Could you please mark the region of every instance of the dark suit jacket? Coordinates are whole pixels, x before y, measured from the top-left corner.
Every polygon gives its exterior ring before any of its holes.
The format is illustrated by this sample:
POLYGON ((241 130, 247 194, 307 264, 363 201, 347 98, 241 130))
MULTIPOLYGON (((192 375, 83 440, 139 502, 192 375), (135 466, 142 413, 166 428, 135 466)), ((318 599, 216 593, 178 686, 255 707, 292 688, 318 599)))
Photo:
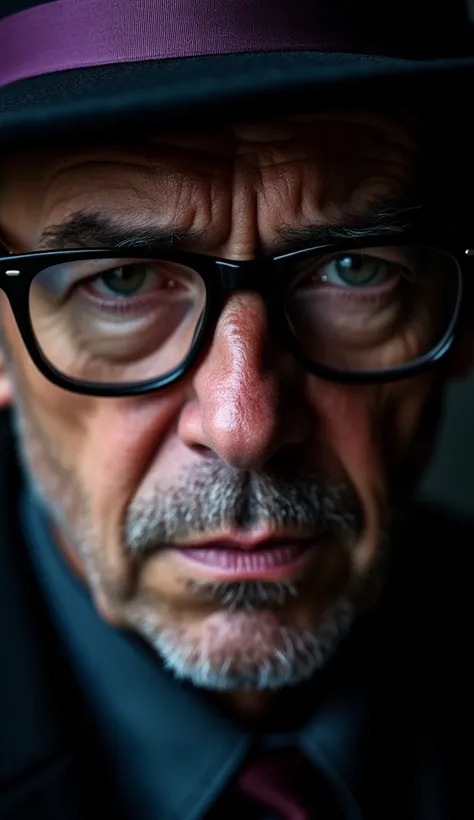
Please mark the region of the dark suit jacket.
MULTIPOLYGON (((367 660, 373 685, 372 728, 366 744, 366 758, 360 790, 366 795, 367 820, 449 820, 469 814, 470 780, 463 777, 462 764, 469 761, 471 741, 471 689, 467 676, 472 642, 469 637, 470 581, 468 557, 474 542, 471 528, 440 513, 423 510, 411 520, 410 535, 401 541, 397 567, 389 590, 381 640, 367 660), (386 808, 381 817, 379 808, 381 791, 386 808)), ((5 413, 0 421, 0 820, 84 820, 95 817, 120 819, 120 813, 113 802, 114 790, 92 724, 81 701, 53 625, 42 600, 23 541, 17 507, 20 479, 5 413)))

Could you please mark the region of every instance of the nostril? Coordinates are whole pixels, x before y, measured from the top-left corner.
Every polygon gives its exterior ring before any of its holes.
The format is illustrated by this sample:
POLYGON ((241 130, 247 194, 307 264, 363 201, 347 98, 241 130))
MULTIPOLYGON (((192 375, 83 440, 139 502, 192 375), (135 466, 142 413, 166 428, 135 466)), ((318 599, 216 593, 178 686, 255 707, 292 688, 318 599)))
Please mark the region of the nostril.
POLYGON ((219 456, 211 447, 201 444, 196 443, 192 445, 192 449, 196 455, 203 457, 201 458, 217 460, 219 456))

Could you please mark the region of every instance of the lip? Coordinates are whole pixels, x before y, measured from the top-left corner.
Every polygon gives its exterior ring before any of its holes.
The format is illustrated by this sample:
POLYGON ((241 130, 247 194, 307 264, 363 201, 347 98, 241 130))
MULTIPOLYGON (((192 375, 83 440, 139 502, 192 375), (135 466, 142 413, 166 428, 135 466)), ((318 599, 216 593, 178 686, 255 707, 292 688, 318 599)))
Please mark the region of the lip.
POLYGON ((194 539, 181 543, 173 543, 172 547, 179 550, 196 549, 210 549, 214 548, 225 549, 224 548, 247 551, 253 551, 291 543, 301 543, 319 540, 325 533, 321 532, 294 530, 281 533, 262 529, 251 533, 243 533, 230 530, 202 540, 194 539))
POLYGON ((252 548, 248 543, 243 547, 234 541, 217 541, 183 547, 173 547, 171 551, 184 563, 213 580, 278 580, 289 579, 302 571, 312 558, 320 540, 313 537, 312 539, 274 539, 256 542, 252 548))

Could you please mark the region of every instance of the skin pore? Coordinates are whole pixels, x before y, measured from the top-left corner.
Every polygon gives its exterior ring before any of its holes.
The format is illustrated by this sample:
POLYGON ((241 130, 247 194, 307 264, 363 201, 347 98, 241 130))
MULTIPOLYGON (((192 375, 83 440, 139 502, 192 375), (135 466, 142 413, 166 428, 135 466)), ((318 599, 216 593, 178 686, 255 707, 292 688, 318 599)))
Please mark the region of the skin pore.
MULTIPOLYGON (((160 393, 131 398, 100 398, 76 395, 53 386, 37 371, 26 352, 6 298, 0 293, 6 356, 0 399, 13 406, 23 457, 37 489, 46 502, 64 554, 91 591, 99 613, 113 625, 137 630, 157 651, 175 673, 222 696, 228 706, 250 719, 271 707, 282 685, 301 683, 331 656, 359 611, 374 602, 383 573, 385 534, 394 509, 403 502, 407 476, 418 475, 431 448, 433 428, 425 419, 438 413, 440 374, 436 371, 402 382, 364 387, 330 383, 307 374, 270 335, 264 303, 258 295, 244 291, 228 299, 205 357, 186 379, 160 393), (174 542, 190 544, 238 532, 284 535, 318 533, 323 524, 327 533, 302 576, 277 585, 217 584, 200 568, 192 571, 169 546, 174 542)), ((288 118, 269 123, 227 125, 206 134, 148 135, 136 144, 96 144, 78 149, 69 147, 9 157, 0 192, 0 227, 3 244, 12 252, 21 253, 48 248, 47 230, 77 213, 108 215, 134 234, 151 227, 194 232, 194 240, 180 248, 237 260, 283 251, 277 230, 338 223, 367 213, 378 200, 410 196, 418 180, 420 147, 416 122, 406 113, 367 112, 360 110, 288 118)), ((73 247, 66 237, 61 247, 73 247)))

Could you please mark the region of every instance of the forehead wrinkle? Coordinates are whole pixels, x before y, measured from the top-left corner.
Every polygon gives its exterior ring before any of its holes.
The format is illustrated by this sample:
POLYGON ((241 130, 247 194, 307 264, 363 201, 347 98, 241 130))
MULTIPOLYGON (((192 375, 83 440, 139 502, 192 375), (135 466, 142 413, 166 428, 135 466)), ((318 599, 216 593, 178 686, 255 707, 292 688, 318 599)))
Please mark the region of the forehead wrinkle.
MULTIPOLYGON (((205 145, 181 151, 163 142, 155 144, 159 151, 179 158, 173 168, 163 155, 141 149, 139 154, 115 157, 116 146, 102 159, 89 157, 80 161, 62 158, 53 175, 67 174, 67 168, 74 164, 79 178, 78 186, 84 186, 88 167, 95 167, 98 181, 103 175, 110 190, 123 191, 123 182, 114 180, 116 166, 121 172, 116 175, 127 178, 127 186, 119 210, 135 217, 139 214, 148 224, 159 218, 173 228, 192 227, 210 227, 208 249, 224 243, 229 236, 238 244, 246 232, 245 244, 254 242, 255 233, 265 234, 269 240, 277 222, 322 221, 334 218, 332 212, 356 200, 362 208, 383 189, 398 194, 401 188, 411 186, 413 166, 407 157, 415 155, 415 150, 403 151, 393 149, 393 118, 389 124, 353 122, 345 113, 337 127, 341 139, 331 140, 331 125, 338 116, 331 114, 318 119, 318 139, 311 140, 307 127, 301 130, 300 139, 283 140, 278 146, 255 142, 250 152, 233 161, 211 154, 205 145), (378 134, 376 153, 368 152, 367 143, 360 135, 355 148, 349 146, 351 134, 362 128, 378 134), (240 192, 236 205, 237 175, 247 173, 247 190, 251 195, 248 207, 240 192), (257 175, 250 166, 255 155, 258 159, 257 175), (130 169, 130 174, 123 174, 124 165, 130 169), (260 224, 250 226, 253 220, 260 224)), ((92 181, 85 191, 78 187, 80 194, 88 204, 93 197, 96 210, 105 210, 101 190, 91 194, 92 181)), ((316 126, 313 121, 310 129, 314 134, 316 126)), ((66 180, 69 193, 71 188, 70 179, 66 180)), ((71 209, 77 210, 77 201, 71 209)))
POLYGON ((273 186, 262 186, 261 195, 264 205, 259 214, 260 231, 264 245, 271 244, 282 225, 302 228, 319 223, 323 225, 347 223, 353 226, 359 217, 362 221, 368 213, 383 206, 385 202, 401 201, 410 203, 417 198, 415 177, 403 169, 381 170, 379 164, 371 176, 357 171, 351 175, 341 175, 338 166, 318 166, 299 175, 294 165, 291 177, 283 172, 277 175, 273 186))
POLYGON ((98 179, 92 180, 85 190, 72 191, 66 175, 64 188, 55 197, 55 201, 51 204, 52 195, 43 204, 43 224, 59 223, 77 212, 83 211, 107 214, 116 219, 127 220, 146 229, 154 225, 161 228, 179 231, 189 230, 218 242, 220 223, 215 218, 216 210, 222 215, 226 213, 225 192, 215 185, 199 184, 199 179, 193 179, 170 170, 168 177, 170 183, 168 188, 162 177, 158 179, 151 177, 146 179, 146 184, 141 189, 138 181, 132 178, 122 179, 111 185, 104 195, 104 185, 97 185, 98 179))
POLYGON ((187 178, 198 175, 207 178, 212 178, 226 170, 230 172, 232 165, 231 157, 223 157, 211 150, 209 142, 202 149, 192 145, 184 147, 176 145, 161 143, 151 149, 138 144, 133 152, 126 148, 117 151, 115 156, 113 151, 97 148, 65 157, 55 162, 55 168, 50 181, 54 182, 55 178, 66 172, 73 173, 86 171, 91 168, 104 172, 117 166, 122 170, 123 166, 139 178, 152 179, 158 174, 168 178, 181 175, 187 178))
POLYGON ((367 124, 366 131, 376 136, 371 145, 361 136, 359 123, 348 133, 347 118, 338 122, 339 138, 335 138, 333 131, 327 125, 334 121, 326 119, 318 130, 313 130, 314 140, 307 133, 301 140, 291 140, 283 146, 260 146, 259 163, 259 175, 260 191, 269 208, 274 209, 276 198, 284 199, 293 206, 296 220, 313 221, 317 215, 324 221, 335 218, 334 210, 347 204, 353 209, 359 207, 363 208, 382 195, 387 196, 407 197, 416 186, 419 170, 418 161, 420 144, 414 137, 394 138, 387 125, 387 132, 377 123, 367 124), (349 140, 351 131, 357 132, 358 140, 349 140), (267 172, 272 176, 273 186, 265 184, 268 179, 267 172))
MULTIPOLYGON (((249 134, 238 135, 238 126, 234 126, 234 139, 228 141, 234 156, 245 155, 249 162, 253 157, 259 166, 282 164, 318 157, 319 151, 323 151, 322 161, 327 160, 328 146, 334 158, 354 162, 355 147, 359 161, 388 160, 387 152, 390 145, 403 153, 415 151, 416 141, 409 137, 407 127, 394 129, 393 116, 385 128, 378 119, 369 123, 359 114, 353 121, 345 112, 339 121, 335 114, 322 116, 316 122, 306 123, 303 130, 300 124, 291 124, 292 134, 282 133, 277 137, 272 133, 282 127, 280 123, 250 126, 249 134), (258 137, 258 127, 268 132, 265 138, 258 137), (383 150, 374 152, 374 142, 382 145, 383 150), (351 151, 347 151, 348 135, 350 131, 351 151), (368 143, 373 143, 368 157, 368 143), (327 136, 328 129, 331 133, 328 141, 327 136), (404 138, 402 145, 401 134, 404 138)), ((100 165, 102 169, 116 164, 127 165, 141 176, 155 178, 158 173, 163 178, 181 174, 188 178, 199 174, 202 179, 208 177, 221 179, 232 172, 232 157, 223 157, 211 136, 204 143, 196 145, 197 135, 191 134, 187 140, 183 139, 172 144, 167 138, 158 139, 152 148, 137 142, 132 153, 130 147, 119 149, 112 146, 102 158, 97 158, 98 147, 94 149, 95 157, 85 157, 80 160, 68 158, 61 161, 52 177, 71 168, 72 162, 80 172, 89 166, 100 165)), ((283 123, 283 132, 288 131, 289 121, 283 123)))

